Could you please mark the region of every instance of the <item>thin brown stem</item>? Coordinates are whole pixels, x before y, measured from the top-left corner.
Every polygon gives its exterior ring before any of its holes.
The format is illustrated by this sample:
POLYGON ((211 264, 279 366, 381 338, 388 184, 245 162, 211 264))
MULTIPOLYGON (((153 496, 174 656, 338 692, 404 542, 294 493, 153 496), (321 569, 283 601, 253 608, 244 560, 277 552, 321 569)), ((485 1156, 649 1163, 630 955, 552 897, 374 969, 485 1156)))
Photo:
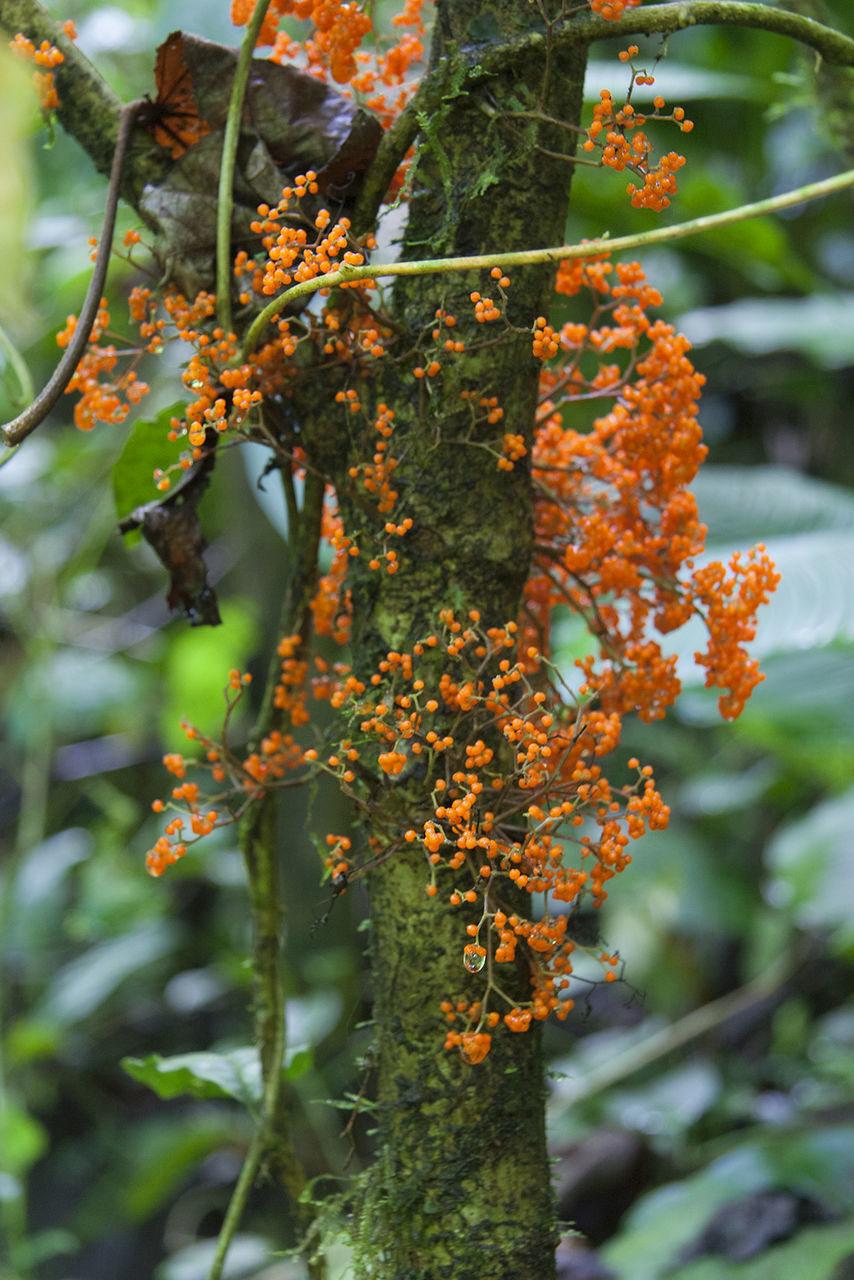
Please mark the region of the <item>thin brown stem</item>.
POLYGON ((119 129, 111 169, 102 231, 93 273, 84 303, 71 340, 49 381, 33 402, 20 415, 2 427, 4 443, 8 446, 17 445, 42 423, 67 388, 86 349, 99 309, 106 279, 122 179, 123 166, 128 144, 138 113, 146 104, 144 100, 136 100, 123 107, 120 114, 119 129))

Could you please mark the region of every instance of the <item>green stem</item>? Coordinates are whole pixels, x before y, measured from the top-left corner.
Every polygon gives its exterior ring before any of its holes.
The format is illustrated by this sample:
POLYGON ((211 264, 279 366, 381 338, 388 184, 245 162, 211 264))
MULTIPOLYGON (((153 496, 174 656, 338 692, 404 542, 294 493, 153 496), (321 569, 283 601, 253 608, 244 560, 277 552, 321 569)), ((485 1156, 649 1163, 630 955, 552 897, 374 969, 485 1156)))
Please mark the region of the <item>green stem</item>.
MULTIPOLYGON (((607 21, 594 14, 579 14, 551 26, 551 45, 555 50, 579 43, 630 35, 669 35, 696 25, 731 25, 762 30, 794 39, 815 49, 826 62, 838 65, 854 65, 854 40, 817 21, 761 3, 745 2, 741 0, 675 0, 669 3, 655 4, 625 11, 619 20, 607 21)), ((494 42, 480 52, 477 61, 483 75, 489 75, 499 67, 506 67, 509 59, 540 50, 545 55, 547 33, 534 32, 510 41, 494 42)))
MULTIPOLYGON (((227 1252, 237 1230, 262 1159, 267 1155, 270 1167, 294 1203, 297 1220, 306 1234, 311 1226, 312 1208, 299 1203, 306 1180, 293 1144, 282 1087, 282 1072, 286 1039, 285 1004, 281 970, 281 925, 284 912, 279 883, 275 793, 268 793, 249 810, 241 825, 240 842, 246 868, 253 928, 253 971, 256 1033, 264 1083, 262 1114, 248 1151, 221 1227, 209 1280, 220 1280, 227 1252)), ((305 485, 303 506, 298 519, 291 519, 290 538, 294 562, 282 617, 282 630, 286 635, 299 631, 306 646, 311 616, 310 603, 316 589, 319 544, 325 481, 310 472, 305 485)), ((277 655, 270 666, 259 718, 251 737, 257 744, 281 717, 274 707, 274 692, 282 667, 277 655)), ((310 1276, 321 1280, 325 1270, 322 1259, 308 1262, 310 1276)))
POLYGON ((285 1036, 284 1001, 282 997, 281 984, 279 980, 276 985, 278 994, 277 1015, 274 1020, 274 1037, 271 1046, 272 1067, 266 1075, 264 1092, 262 1121, 257 1127, 232 1195, 218 1238, 216 1251, 209 1275, 209 1280, 220 1280, 228 1249, 238 1228, 263 1155, 268 1146, 274 1118, 278 1108, 281 1086, 285 1036))
MULTIPOLYGON (((13 406, 24 408, 34 397, 35 391, 28 368, 19 351, 4 329, 0 325, 0 346, 6 354, 7 364, 13 372, 18 383, 19 390, 17 394, 9 394, 13 406)), ((0 457, 0 468, 7 464, 20 448, 20 443, 4 450, 0 457)))
POLYGON ((681 223, 636 234, 611 239, 607 235, 580 243, 533 250, 366 265, 355 267, 343 266, 337 270, 299 283, 277 295, 255 318, 244 340, 244 353, 252 350, 266 324, 291 303, 316 291, 367 279, 398 276, 422 276, 496 267, 524 266, 642 249, 725 227, 747 219, 777 212, 794 205, 835 193, 854 185, 854 170, 848 170, 833 177, 803 186, 786 193, 719 213, 706 215, 681 223))
POLYGON ((0 345, 5 353, 8 365, 13 372, 18 383, 18 394, 10 397, 14 403, 23 408, 33 400, 35 392, 31 377, 26 363, 15 345, 2 326, 0 326, 0 345))
POLYGON ((231 294, 231 220, 233 200, 233 179, 245 93, 251 64, 261 26, 271 0, 258 0, 240 47, 232 88, 224 134, 218 193, 217 216, 217 266, 216 273, 217 321, 227 334, 232 331, 231 294))

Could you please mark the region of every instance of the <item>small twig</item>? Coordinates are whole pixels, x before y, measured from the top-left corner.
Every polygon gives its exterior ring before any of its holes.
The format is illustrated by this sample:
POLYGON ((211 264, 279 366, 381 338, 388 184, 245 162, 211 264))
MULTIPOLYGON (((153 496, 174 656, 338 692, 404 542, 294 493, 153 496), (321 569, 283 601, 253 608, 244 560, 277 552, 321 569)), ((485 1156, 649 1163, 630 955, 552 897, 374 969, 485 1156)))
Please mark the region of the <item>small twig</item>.
POLYGON ((2 428, 4 443, 8 446, 17 445, 38 427, 58 401, 70 382, 87 345, 97 316, 106 279, 122 177, 122 170, 128 143, 138 112, 147 105, 146 100, 136 100, 122 107, 110 176, 102 231, 92 279, 72 338, 51 378, 36 399, 18 416, 2 428))
POLYGON ((757 1003, 774 995, 796 969, 802 957, 784 956, 777 960, 760 976, 741 987, 693 1011, 673 1024, 654 1033, 609 1061, 596 1067, 592 1072, 562 1086, 559 1099, 560 1111, 565 1110, 616 1085, 670 1053, 705 1034, 732 1017, 747 1010, 757 1003))
POLYGON ((454 57, 448 57, 423 79, 416 94, 386 132, 366 176, 353 217, 353 231, 359 236, 371 227, 396 170, 418 133, 418 112, 436 110, 442 99, 444 86, 460 74, 460 63, 465 62, 466 86, 470 89, 495 73, 518 64, 525 56, 536 55, 547 57, 550 53, 600 40, 632 35, 669 35, 696 25, 732 25, 769 31, 796 40, 812 48, 830 65, 854 66, 854 40, 822 23, 760 3, 747 3, 736 0, 677 0, 626 11, 618 21, 607 21, 595 14, 580 12, 582 5, 564 12, 544 30, 534 30, 512 40, 491 40, 476 49, 476 60, 472 60, 473 47, 454 57))

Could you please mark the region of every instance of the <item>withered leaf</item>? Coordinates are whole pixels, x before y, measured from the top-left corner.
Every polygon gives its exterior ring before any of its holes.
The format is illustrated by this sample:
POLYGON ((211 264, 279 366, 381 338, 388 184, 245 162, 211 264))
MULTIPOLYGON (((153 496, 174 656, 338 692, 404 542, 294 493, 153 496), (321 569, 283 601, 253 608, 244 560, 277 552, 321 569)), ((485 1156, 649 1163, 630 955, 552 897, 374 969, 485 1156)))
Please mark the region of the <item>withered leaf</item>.
MULTIPOLYGON (((244 104, 234 178, 232 247, 253 251, 258 245, 250 226, 260 202, 275 203, 295 174, 314 168, 320 191, 337 215, 357 196, 363 173, 371 163, 383 131, 376 119, 315 77, 292 67, 258 59, 252 62, 244 104)), ((180 48, 181 66, 186 69, 191 87, 189 97, 209 131, 179 156, 164 184, 145 188, 139 210, 156 235, 155 250, 164 272, 189 296, 213 287, 216 237, 216 198, 225 125, 237 55, 234 49, 177 31, 160 47, 180 48)))
POLYGON ((118 524, 122 533, 138 528, 171 576, 166 601, 171 609, 180 610, 192 626, 219 625, 221 621, 215 593, 207 580, 207 568, 203 555, 206 545, 197 514, 198 503, 208 484, 215 460, 212 440, 211 451, 190 470, 167 497, 147 503, 135 509, 118 524))
POLYGON ((172 610, 179 609, 192 625, 219 625, 221 621, 215 594, 207 581, 207 570, 203 555, 205 543, 194 506, 190 504, 174 504, 170 506, 154 506, 145 512, 142 523, 142 533, 170 574, 170 585, 166 600, 172 610))
POLYGON ((175 160, 210 131, 210 125, 200 116, 193 94, 190 72, 183 59, 183 34, 174 31, 158 49, 155 67, 155 78, 157 97, 143 117, 143 121, 156 142, 168 149, 175 160))

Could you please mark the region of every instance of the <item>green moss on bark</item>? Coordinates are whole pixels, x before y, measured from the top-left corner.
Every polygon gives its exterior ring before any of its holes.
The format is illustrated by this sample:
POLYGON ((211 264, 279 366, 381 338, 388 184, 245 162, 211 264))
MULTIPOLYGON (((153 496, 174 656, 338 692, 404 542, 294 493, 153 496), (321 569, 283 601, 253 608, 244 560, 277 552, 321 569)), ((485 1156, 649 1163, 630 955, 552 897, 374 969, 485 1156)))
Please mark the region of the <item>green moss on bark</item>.
MULTIPOLYGON (((517 1035, 500 1027, 486 1060, 474 1067, 444 1049, 443 999, 476 1000, 484 984, 462 966, 468 909, 448 906, 451 877, 442 875, 437 899, 427 897, 424 851, 406 845, 371 872, 374 1006, 378 1056, 378 1160, 354 1229, 359 1274, 386 1280, 547 1280, 554 1272, 555 1230, 544 1129, 544 1091, 539 1030, 517 1035)), ((397 513, 413 517, 412 532, 392 541, 401 565, 396 575, 369 570, 366 561, 382 549, 384 521, 359 498, 347 472, 370 457, 371 443, 342 405, 334 463, 345 529, 363 548, 352 567, 355 662, 365 676, 390 649, 406 650, 437 627, 438 610, 451 606, 461 617, 475 607, 488 627, 515 618, 532 551, 533 505, 527 458, 510 472, 498 470, 495 452, 505 431, 532 439, 540 367, 531 354, 531 328, 552 286, 553 268, 539 267, 512 272, 505 319, 482 325, 473 320, 472 289, 498 300, 497 283, 488 276, 400 279, 392 292, 397 361, 380 362, 369 384, 357 387, 368 416, 384 401, 395 413, 390 452, 400 461, 392 483, 400 495, 397 513), (465 353, 442 358, 438 376, 415 380, 411 370, 425 361, 437 309, 458 317, 452 335, 466 340, 465 353), (505 416, 489 425, 462 392, 497 398, 505 416)), ((573 133, 514 113, 534 108, 578 124, 586 49, 580 45, 552 59, 547 86, 540 54, 519 60, 471 90, 450 90, 431 118, 423 121, 403 254, 409 258, 534 247, 563 241, 572 164, 545 155, 572 147, 573 133)), ((536 10, 506 0, 439 3, 434 67, 444 55, 492 32, 497 39, 519 34, 536 10)), ((401 788, 385 788, 396 816, 407 797, 413 814, 426 799, 415 776, 401 788)), ((514 1000, 530 998, 525 962, 501 982, 514 1000)))

